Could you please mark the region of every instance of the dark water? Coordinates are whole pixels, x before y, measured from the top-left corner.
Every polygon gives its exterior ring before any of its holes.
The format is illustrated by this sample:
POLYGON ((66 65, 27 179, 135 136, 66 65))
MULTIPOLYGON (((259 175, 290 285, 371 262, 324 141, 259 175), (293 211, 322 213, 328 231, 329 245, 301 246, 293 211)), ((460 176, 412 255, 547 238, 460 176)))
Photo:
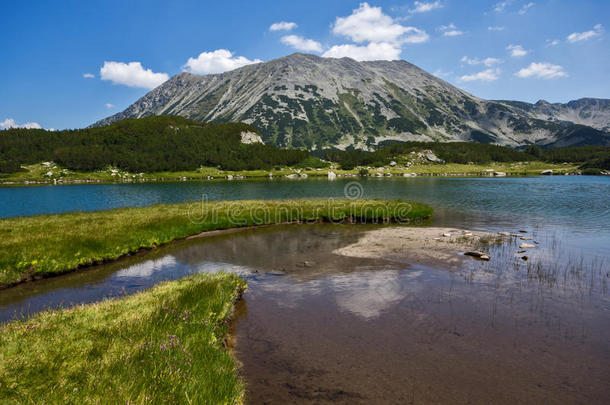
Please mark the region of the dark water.
MULTIPOLYGON (((457 270, 427 267, 409 262, 408 253, 402 262, 350 258, 334 255, 332 251, 355 241, 371 227, 327 224, 267 227, 179 242, 148 253, 85 271, 0 291, 0 321, 26 316, 45 308, 93 301, 142 290, 162 281, 198 272, 234 271, 248 279, 248 291, 236 309, 232 347, 241 364, 250 403, 609 403, 610 396, 610 301, 607 290, 610 279, 610 178, 555 177, 551 178, 488 179, 366 179, 361 182, 365 197, 406 198, 430 203, 437 208, 433 225, 496 231, 524 230, 541 244, 530 251, 527 263, 516 256, 514 243, 491 248, 492 262, 463 261, 457 270)), ((341 196, 348 181, 307 181, 186 183, 88 186, 73 195, 72 202, 59 195, 75 186, 0 189, 4 194, 14 192, 13 198, 42 189, 54 195, 46 209, 51 212, 74 209, 89 190, 96 205, 81 204, 80 209, 108 208, 110 203, 128 205, 198 199, 203 191, 209 199, 341 196), (151 187, 136 200, 130 199, 140 187, 151 187), (105 200, 121 189, 123 198, 105 200)), ((17 207, 31 207, 22 200, 1 213, 5 216, 33 214, 17 207)))

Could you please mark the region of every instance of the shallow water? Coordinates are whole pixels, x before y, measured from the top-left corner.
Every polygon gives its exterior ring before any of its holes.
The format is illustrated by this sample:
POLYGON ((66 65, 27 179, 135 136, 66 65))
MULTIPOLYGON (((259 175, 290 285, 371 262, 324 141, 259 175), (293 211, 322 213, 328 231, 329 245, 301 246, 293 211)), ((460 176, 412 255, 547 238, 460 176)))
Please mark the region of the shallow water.
MULTIPOLYGON (((264 227, 175 243, 160 249, 88 270, 0 291, 0 321, 18 318, 47 308, 83 303, 134 292, 167 280, 198 272, 234 271, 248 279, 248 291, 238 304, 232 328, 232 347, 241 363, 250 403, 607 403, 610 396, 610 302, 607 289, 610 278, 610 183, 607 178, 555 178, 491 179, 367 179, 362 182, 365 197, 407 198, 431 203, 437 208, 432 225, 495 231, 516 231, 523 228, 540 244, 527 252, 527 262, 516 255, 517 241, 491 248, 492 262, 464 260, 458 271, 427 267, 410 262, 407 251, 402 262, 339 257, 331 251, 354 241, 371 226, 318 224, 264 227)), ((246 193, 249 183, 225 182, 219 187, 238 187, 240 191, 234 198, 320 196, 341 194, 348 181, 332 182, 318 180, 301 182, 253 183, 255 189, 263 183, 263 195, 246 193)), ((179 183, 175 192, 198 186, 179 183)))
POLYGON ((555 236, 535 232, 540 247, 526 263, 514 255, 516 242, 491 248, 492 262, 481 262, 465 258, 459 272, 410 264, 407 253, 403 262, 342 257, 331 252, 354 241, 372 226, 316 224, 273 226, 179 242, 153 252, 89 270, 25 285, 0 292, 0 319, 4 320, 50 307, 80 303, 134 292, 159 282, 198 272, 232 271, 248 278, 248 290, 237 306, 232 333, 232 347, 241 364, 250 403, 516 403, 605 403, 610 394, 606 379, 610 370, 610 301, 608 297, 608 267, 603 257, 562 260, 568 267, 552 266, 567 250, 555 236))

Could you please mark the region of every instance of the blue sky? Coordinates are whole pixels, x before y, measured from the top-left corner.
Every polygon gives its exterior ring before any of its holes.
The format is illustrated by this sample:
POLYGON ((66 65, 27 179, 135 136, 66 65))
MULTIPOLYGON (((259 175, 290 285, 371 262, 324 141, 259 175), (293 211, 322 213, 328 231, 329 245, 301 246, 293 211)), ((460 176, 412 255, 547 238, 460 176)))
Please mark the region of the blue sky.
POLYGON ((0 64, 0 127, 24 125, 61 129, 82 127, 122 110, 168 77, 186 70, 202 74, 218 72, 261 60, 266 61, 298 51, 336 57, 349 56, 359 59, 404 59, 482 98, 562 102, 582 97, 610 98, 610 47, 606 30, 610 29, 610 1, 535 0, 468 1, 448 0, 406 1, 278 1, 274 2, 238 1, 92 1, 3 1, 0 5, 0 47, 4 55, 0 64))

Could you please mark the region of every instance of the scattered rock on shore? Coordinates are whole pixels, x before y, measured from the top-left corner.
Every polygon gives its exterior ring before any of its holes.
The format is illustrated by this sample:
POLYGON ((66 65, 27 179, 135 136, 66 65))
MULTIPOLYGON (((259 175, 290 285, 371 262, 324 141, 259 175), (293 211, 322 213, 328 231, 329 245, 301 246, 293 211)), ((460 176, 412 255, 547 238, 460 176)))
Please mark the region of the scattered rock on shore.
POLYGON ((477 251, 469 251, 464 253, 465 255, 477 258, 483 260, 488 261, 491 259, 490 258, 489 254, 483 252, 477 251))

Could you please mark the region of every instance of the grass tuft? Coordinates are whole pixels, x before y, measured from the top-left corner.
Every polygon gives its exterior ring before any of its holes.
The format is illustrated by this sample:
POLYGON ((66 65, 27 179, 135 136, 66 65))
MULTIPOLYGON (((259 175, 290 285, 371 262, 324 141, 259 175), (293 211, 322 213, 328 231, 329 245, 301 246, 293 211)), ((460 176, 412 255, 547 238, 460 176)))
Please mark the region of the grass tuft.
POLYGON ((44 403, 101 404, 112 403, 133 404, 166 403, 229 404, 243 403, 244 386, 237 376, 236 363, 222 346, 226 335, 226 321, 232 312, 233 304, 245 290, 245 282, 233 274, 200 274, 160 284, 150 290, 127 297, 67 309, 42 312, 28 320, 11 322, 0 327, 0 403, 44 403))

